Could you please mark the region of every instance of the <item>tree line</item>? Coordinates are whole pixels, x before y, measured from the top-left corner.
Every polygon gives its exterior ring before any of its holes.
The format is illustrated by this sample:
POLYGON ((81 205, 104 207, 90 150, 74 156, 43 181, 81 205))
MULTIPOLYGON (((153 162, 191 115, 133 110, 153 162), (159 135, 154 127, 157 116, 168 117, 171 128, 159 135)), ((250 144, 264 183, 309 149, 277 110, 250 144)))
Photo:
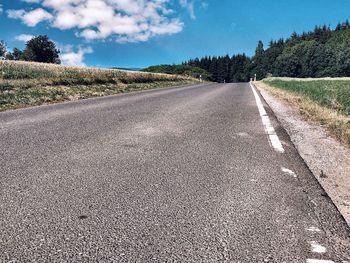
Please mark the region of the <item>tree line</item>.
POLYGON ((250 69, 251 59, 244 54, 240 54, 230 57, 229 55, 223 56, 208 56, 201 58, 192 59, 182 64, 189 65, 195 67, 201 68, 207 71, 209 76, 209 80, 222 83, 234 82, 248 81, 250 77, 250 69))
POLYGON ((333 30, 328 26, 316 26, 314 30, 300 34, 294 32, 289 38, 270 41, 269 46, 265 49, 262 41, 259 42, 253 56, 249 57, 244 54, 240 54, 232 56, 223 56, 215 57, 207 56, 203 58, 190 59, 182 64, 198 67, 206 70, 210 75, 210 80, 218 82, 246 82, 256 74, 258 80, 269 76, 292 77, 339 77, 350 76, 350 25, 348 21, 338 24, 338 25, 333 30))
POLYGON ((188 65, 168 65, 162 64, 164 65, 160 65, 152 66, 141 70, 147 72, 152 72, 169 74, 173 74, 190 76, 196 78, 208 79, 209 77, 208 72, 204 69, 201 68, 188 65))
POLYGON ((55 43, 49 39, 46 35, 40 35, 35 37, 34 37, 26 43, 24 50, 21 50, 15 47, 12 51, 8 51, 6 45, 4 41, 0 41, 0 56, 8 60, 18 60, 39 62, 61 64, 59 57, 60 52, 56 47, 55 43))

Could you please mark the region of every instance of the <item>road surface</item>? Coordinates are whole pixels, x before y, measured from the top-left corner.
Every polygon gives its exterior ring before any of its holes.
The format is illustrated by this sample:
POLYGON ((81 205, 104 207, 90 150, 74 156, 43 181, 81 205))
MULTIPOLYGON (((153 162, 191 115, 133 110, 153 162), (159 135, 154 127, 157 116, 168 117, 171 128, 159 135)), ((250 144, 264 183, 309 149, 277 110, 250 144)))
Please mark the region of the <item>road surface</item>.
POLYGON ((308 169, 269 108, 249 84, 205 84, 194 86, 155 90, 5 112, 0 114, 0 262, 311 262, 344 262, 350 259, 349 228, 333 204, 308 169), (279 141, 283 151, 276 149, 271 138, 279 141))

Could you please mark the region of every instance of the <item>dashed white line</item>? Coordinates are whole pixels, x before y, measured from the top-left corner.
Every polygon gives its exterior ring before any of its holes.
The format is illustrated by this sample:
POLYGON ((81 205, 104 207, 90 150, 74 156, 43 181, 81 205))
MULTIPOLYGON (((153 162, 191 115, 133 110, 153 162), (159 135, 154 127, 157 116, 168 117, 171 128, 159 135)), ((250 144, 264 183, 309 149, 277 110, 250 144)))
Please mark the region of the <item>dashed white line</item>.
POLYGON ((318 228, 313 226, 308 228, 307 227, 307 231, 314 232, 320 232, 322 231, 318 228))
MULTIPOLYGON (((249 83, 254 95, 256 102, 264 127, 266 133, 268 134, 270 142, 272 146, 277 152, 284 153, 285 151, 280 140, 279 140, 278 136, 275 131, 267 114, 260 98, 257 92, 251 83, 249 83)), ((315 240, 310 242, 312 252, 317 253, 324 253, 328 250, 325 247, 319 244, 315 240)), ((332 260, 312 259, 307 259, 305 263, 336 263, 332 260)), ((297 176, 293 171, 284 167, 281 167, 282 172, 286 173, 296 178, 297 176)), ((311 227, 306 230, 314 232, 321 232, 317 227, 311 227)))
POLYGON ((297 178, 297 175, 291 170, 284 167, 281 167, 282 172, 283 172, 295 178, 297 178))
POLYGON ((334 261, 328 260, 313 259, 308 259, 307 258, 306 263, 335 263, 334 261))
POLYGON ((254 95, 259 112, 264 126, 265 132, 269 135, 269 139, 272 146, 277 152, 284 153, 285 151, 276 133, 266 112, 259 96, 257 92, 251 83, 249 83, 254 95))
POLYGON ((310 243, 311 247, 311 251, 315 253, 325 253, 327 251, 326 247, 323 246, 319 244, 315 241, 311 241, 310 243))

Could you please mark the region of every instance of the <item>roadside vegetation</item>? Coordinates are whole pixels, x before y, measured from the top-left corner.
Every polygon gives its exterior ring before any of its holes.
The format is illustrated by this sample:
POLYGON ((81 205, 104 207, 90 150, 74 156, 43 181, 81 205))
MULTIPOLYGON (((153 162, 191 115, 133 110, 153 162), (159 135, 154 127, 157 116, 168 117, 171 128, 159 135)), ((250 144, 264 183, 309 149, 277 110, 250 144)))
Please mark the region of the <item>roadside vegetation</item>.
POLYGON ((268 78, 258 83, 258 86, 264 89, 271 94, 286 101, 291 104, 299 108, 299 112, 307 118, 312 120, 324 126, 329 132, 332 135, 340 141, 350 146, 350 78, 332 79, 306 79, 268 78))
POLYGON ((188 76, 193 77, 199 79, 200 77, 204 80, 208 80, 210 77, 209 73, 205 70, 201 68, 188 65, 159 65, 155 66, 152 66, 144 69, 141 71, 159 73, 172 74, 188 76))
POLYGON ((105 69, 78 67, 68 67, 55 64, 51 64, 19 61, 6 61, 0 61, 0 111, 17 108, 51 103, 70 100, 82 99, 91 97, 102 96, 141 90, 193 83, 198 81, 193 78, 184 76, 139 72, 134 72, 111 69, 105 69))

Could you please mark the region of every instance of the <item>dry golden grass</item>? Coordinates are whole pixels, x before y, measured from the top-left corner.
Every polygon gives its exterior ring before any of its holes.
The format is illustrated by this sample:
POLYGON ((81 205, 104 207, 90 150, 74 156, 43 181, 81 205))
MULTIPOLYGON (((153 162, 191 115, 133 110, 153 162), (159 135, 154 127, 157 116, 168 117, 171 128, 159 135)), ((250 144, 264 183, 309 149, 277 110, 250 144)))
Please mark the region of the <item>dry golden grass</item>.
POLYGON ((119 80, 128 82, 137 81, 139 82, 144 81, 170 81, 181 79, 181 80, 190 79, 189 77, 156 73, 152 73, 135 71, 129 71, 114 69, 88 68, 89 67, 75 67, 52 64, 31 62, 17 61, 0 61, 0 70, 1 74, 0 78, 5 79, 72 79, 81 80, 85 78, 89 81, 95 80, 106 81, 111 81, 119 80))
POLYGON ((326 129, 331 136, 350 147, 350 120, 349 116, 344 115, 334 110, 321 106, 307 97, 295 94, 295 93, 270 86, 262 81, 256 83, 258 88, 263 89, 271 95, 281 99, 286 102, 290 105, 298 109, 301 115, 305 117, 305 119, 310 120, 319 124, 326 128, 326 129))
POLYGON ((142 72, 95 68, 79 67, 70 67, 52 64, 16 61, 0 61, 0 111, 4 110, 51 103, 68 100, 73 100, 98 96, 103 96, 133 91, 156 88, 185 84, 198 82, 197 80, 189 77, 184 76, 142 72))

